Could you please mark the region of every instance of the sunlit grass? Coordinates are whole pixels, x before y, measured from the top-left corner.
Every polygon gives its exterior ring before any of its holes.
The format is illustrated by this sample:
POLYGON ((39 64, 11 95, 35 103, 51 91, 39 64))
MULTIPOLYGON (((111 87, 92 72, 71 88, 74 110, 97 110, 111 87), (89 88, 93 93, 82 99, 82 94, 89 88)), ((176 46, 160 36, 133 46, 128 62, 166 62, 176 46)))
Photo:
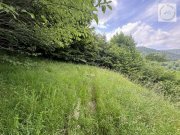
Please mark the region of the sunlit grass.
POLYGON ((45 60, 16 57, 12 57, 4 54, 0 56, 1 59, 0 64, 0 134, 5 135, 39 135, 56 135, 67 134, 88 135, 92 134, 97 135, 165 135, 178 135, 180 132, 180 112, 175 108, 169 102, 164 100, 163 97, 157 95, 140 86, 133 84, 127 79, 117 73, 89 66, 76 65, 50 61, 45 60))
POLYGON ((177 71, 176 74, 178 80, 180 80, 180 71, 177 71))

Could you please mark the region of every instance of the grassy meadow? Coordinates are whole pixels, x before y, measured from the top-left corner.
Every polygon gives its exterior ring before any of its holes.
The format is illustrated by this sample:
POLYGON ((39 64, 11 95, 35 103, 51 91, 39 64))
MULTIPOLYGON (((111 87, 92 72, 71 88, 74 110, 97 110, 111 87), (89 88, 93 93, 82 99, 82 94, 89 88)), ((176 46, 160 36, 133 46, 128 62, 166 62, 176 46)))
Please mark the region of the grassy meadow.
POLYGON ((131 2, 120 0, 0 0, 0 135, 180 135, 180 50, 176 49, 164 51, 160 51, 143 47, 137 48, 138 45, 154 47, 158 49, 165 49, 177 47, 179 42, 174 42, 176 38, 176 32, 174 27, 163 27, 153 24, 156 20, 149 21, 146 15, 154 2, 135 1, 131 2), (142 12, 141 8, 144 10, 142 22, 132 22, 133 18, 138 18, 142 12), (125 10, 120 14, 115 13, 120 9, 125 10), (171 40, 166 35, 172 35, 171 40), (159 40, 164 42, 156 42, 159 40))
POLYGON ((180 82, 180 71, 177 71, 176 73, 176 77, 180 82))
POLYGON ((0 112, 0 135, 59 135, 64 134, 75 135, 179 135, 180 131, 180 111, 169 102, 164 100, 163 97, 138 85, 131 83, 128 79, 117 73, 104 69, 94 67, 62 63, 44 60, 18 56, 14 57, 1 52, 0 59, 0 112))

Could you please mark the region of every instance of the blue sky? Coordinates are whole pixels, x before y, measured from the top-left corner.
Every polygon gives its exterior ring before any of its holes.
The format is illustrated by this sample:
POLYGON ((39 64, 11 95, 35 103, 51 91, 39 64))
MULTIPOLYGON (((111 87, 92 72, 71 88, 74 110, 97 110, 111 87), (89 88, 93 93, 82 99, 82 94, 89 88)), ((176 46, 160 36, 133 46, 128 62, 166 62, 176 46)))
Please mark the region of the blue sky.
POLYGON ((99 22, 98 26, 94 21, 92 24, 96 29, 97 33, 105 34, 108 40, 115 34, 121 32, 125 33, 127 35, 132 35, 134 39, 137 44, 137 46, 143 46, 147 47, 161 50, 172 49, 180 49, 180 0, 112 0, 111 6, 112 4, 113 9, 112 11, 108 10, 104 15, 101 11, 97 14, 99 14, 99 22), (158 19, 158 5, 161 3, 172 3, 176 4, 176 17, 176 22, 159 22, 158 19))

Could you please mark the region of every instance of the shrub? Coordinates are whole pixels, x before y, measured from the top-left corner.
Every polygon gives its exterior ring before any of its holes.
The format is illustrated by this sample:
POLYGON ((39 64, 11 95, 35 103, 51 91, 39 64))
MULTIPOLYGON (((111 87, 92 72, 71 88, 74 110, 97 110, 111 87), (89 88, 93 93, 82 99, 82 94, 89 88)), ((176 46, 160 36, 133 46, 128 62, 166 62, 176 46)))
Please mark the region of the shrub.
POLYGON ((164 55, 157 53, 152 53, 150 54, 145 57, 147 60, 161 62, 166 62, 167 60, 166 55, 164 55))
POLYGON ((84 0, 86 1, 78 0, 71 1, 63 0, 15 0, 17 1, 11 0, 1 0, 0 5, 0 39, 1 45, 0 47, 20 49, 21 50, 27 51, 27 48, 31 48, 34 50, 39 47, 44 49, 48 49, 52 47, 62 47, 67 46, 75 41, 79 41, 90 36, 92 30, 88 27, 93 19, 94 19, 98 22, 97 12, 97 8, 102 8, 104 13, 107 7, 111 9, 111 6, 109 5, 111 2, 106 0, 102 0, 97 2, 95 6, 95 0, 84 0))

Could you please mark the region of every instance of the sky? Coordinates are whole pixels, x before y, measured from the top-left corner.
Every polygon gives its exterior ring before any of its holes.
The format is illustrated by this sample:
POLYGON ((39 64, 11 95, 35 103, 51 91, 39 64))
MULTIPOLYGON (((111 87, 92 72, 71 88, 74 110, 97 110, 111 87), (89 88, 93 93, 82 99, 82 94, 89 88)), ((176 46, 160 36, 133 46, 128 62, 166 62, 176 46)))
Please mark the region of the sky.
POLYGON ((94 20, 91 25, 96 28, 95 29, 98 34, 99 33, 106 35, 107 40, 109 40, 117 33, 123 32, 124 34, 128 35, 132 35, 137 45, 138 46, 142 46, 159 50, 176 49, 180 49, 180 0, 112 0, 112 1, 111 5, 113 9, 112 11, 109 10, 108 9, 104 15, 100 10, 98 13, 99 18, 99 22, 97 26, 94 20), (160 22, 158 19, 158 6, 160 4, 164 4, 167 3, 172 3, 176 5, 176 20, 172 20, 169 22, 160 22))

